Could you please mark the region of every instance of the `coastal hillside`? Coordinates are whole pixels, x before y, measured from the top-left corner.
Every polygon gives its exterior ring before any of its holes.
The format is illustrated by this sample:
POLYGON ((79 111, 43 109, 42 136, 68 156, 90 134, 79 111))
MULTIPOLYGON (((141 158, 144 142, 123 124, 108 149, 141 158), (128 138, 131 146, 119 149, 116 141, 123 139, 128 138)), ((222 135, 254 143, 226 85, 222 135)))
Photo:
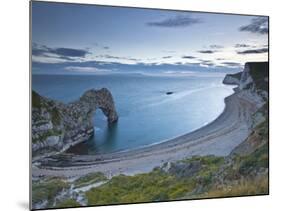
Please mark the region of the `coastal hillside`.
POLYGON ((111 93, 106 89, 105 88, 98 90, 90 90, 85 92, 80 98, 80 99, 72 103, 66 104, 40 96, 37 92, 32 91, 32 155, 33 159, 53 155, 67 150, 69 147, 86 140, 90 138, 94 133, 92 118, 97 108, 100 108, 107 117, 109 123, 114 123, 118 118, 117 112, 116 112, 113 99, 111 93))
POLYGON ((93 172, 74 179, 68 179, 61 177, 56 177, 46 176, 41 181, 34 177, 32 194, 33 202, 33 206, 37 208, 52 207, 68 207, 111 204, 144 202, 173 200, 232 196, 260 195, 269 194, 269 188, 268 182, 269 160, 268 147, 269 140, 268 121, 268 111, 269 107, 268 98, 268 62, 250 62, 245 64, 244 70, 240 73, 227 75, 224 81, 225 84, 236 84, 234 96, 238 97, 242 103, 253 105, 251 111, 251 116, 246 120, 250 131, 248 137, 239 144, 226 156, 217 156, 211 155, 190 157, 176 161, 166 162, 156 167, 151 171, 147 173, 141 173, 130 176, 122 174, 112 177, 100 172, 93 172))

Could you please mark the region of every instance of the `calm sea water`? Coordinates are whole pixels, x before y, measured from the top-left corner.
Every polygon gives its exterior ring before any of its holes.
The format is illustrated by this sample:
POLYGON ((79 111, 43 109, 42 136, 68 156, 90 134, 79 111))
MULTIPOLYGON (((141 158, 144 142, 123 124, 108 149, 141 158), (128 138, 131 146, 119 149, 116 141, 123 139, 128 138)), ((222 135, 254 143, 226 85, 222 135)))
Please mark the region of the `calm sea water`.
POLYGON ((67 103, 77 99, 87 90, 93 88, 98 89, 104 87, 108 88, 112 92, 119 117, 118 123, 113 126, 108 127, 106 118, 99 109, 93 119, 95 126, 95 136, 89 140, 74 147, 69 151, 80 154, 106 153, 116 151, 127 150, 161 142, 197 129, 214 120, 224 110, 224 98, 233 93, 231 86, 226 86, 222 84, 223 76, 219 77, 172 76, 149 76, 133 74, 118 74, 114 75, 33 75, 32 84, 32 88, 44 96, 67 103), (171 95, 166 95, 167 90, 175 93, 171 95))

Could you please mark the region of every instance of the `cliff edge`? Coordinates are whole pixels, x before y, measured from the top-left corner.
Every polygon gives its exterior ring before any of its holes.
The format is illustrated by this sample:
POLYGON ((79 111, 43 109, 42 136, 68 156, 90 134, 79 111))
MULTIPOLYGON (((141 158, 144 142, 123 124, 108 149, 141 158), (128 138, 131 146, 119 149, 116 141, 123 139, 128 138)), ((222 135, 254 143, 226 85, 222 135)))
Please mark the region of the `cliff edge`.
POLYGON ((268 120, 269 98, 269 67, 268 62, 247 62, 242 72, 234 74, 227 74, 223 82, 225 84, 236 84, 238 87, 234 89, 236 93, 238 93, 241 98, 245 99, 254 103, 257 108, 250 120, 251 124, 251 129, 252 131, 248 138, 234 149, 231 154, 233 155, 236 154, 243 156, 249 155, 258 149, 262 147, 266 147, 268 144, 268 120))

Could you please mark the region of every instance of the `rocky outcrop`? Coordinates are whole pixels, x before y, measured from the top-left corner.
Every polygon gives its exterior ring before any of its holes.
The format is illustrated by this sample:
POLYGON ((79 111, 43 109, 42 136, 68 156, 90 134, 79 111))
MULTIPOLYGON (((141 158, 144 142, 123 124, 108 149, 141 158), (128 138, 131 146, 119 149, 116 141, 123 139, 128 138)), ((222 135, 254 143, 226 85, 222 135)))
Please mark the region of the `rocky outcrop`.
POLYGON ((234 85, 238 85, 234 89, 236 93, 238 92, 240 97, 244 99, 252 102, 258 108, 262 107, 266 102, 268 99, 268 79, 269 75, 268 68, 268 62, 246 62, 245 66, 243 71, 235 74, 227 74, 223 81, 224 84, 234 85))
POLYGON ((95 113, 96 109, 100 108, 107 118, 109 125, 115 122, 119 119, 116 111, 111 93, 105 88, 98 90, 87 90, 77 101, 67 104, 46 98, 33 91, 32 92, 32 157, 39 157, 56 154, 56 153, 64 151, 69 148, 69 147, 86 140, 90 138, 94 133, 92 117, 95 113))
POLYGON ((237 91, 247 90, 252 92, 256 92, 264 98, 268 98, 268 89, 269 83, 268 85, 269 75, 268 66, 268 62, 247 62, 246 64, 245 62, 244 70, 235 74, 227 74, 224 79, 223 82, 225 84, 234 85, 238 85, 238 87, 237 91))
POLYGON ((235 74, 227 74, 224 79, 223 82, 224 84, 233 85, 238 85, 240 84, 240 80, 242 73, 243 72, 239 72, 235 74))
POLYGON ((164 164, 161 168, 161 170, 165 172, 176 176, 177 177, 181 178, 182 177, 191 177, 198 173, 200 170, 202 166, 202 165, 199 160, 193 160, 195 161, 186 162, 182 161, 174 162, 168 162, 164 164))

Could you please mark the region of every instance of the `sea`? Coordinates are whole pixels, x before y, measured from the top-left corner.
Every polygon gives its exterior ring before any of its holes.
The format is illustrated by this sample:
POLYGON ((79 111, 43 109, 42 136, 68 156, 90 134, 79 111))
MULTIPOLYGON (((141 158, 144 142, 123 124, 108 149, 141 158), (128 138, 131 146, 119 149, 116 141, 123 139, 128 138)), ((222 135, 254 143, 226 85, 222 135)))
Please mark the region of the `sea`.
POLYGON ((215 120, 223 111, 225 106, 223 99, 233 93, 233 87, 221 84, 225 74, 168 75, 157 75, 135 74, 125 73, 127 74, 106 74, 84 75, 32 75, 32 89, 38 92, 40 95, 66 103, 77 100, 86 90, 93 89, 108 88, 113 96, 119 118, 118 123, 108 126, 106 117, 99 108, 93 116, 95 134, 92 138, 69 149, 68 152, 79 154, 96 154, 130 150, 160 143, 179 136, 193 131, 215 120), (172 92, 169 96, 166 92, 172 92))

